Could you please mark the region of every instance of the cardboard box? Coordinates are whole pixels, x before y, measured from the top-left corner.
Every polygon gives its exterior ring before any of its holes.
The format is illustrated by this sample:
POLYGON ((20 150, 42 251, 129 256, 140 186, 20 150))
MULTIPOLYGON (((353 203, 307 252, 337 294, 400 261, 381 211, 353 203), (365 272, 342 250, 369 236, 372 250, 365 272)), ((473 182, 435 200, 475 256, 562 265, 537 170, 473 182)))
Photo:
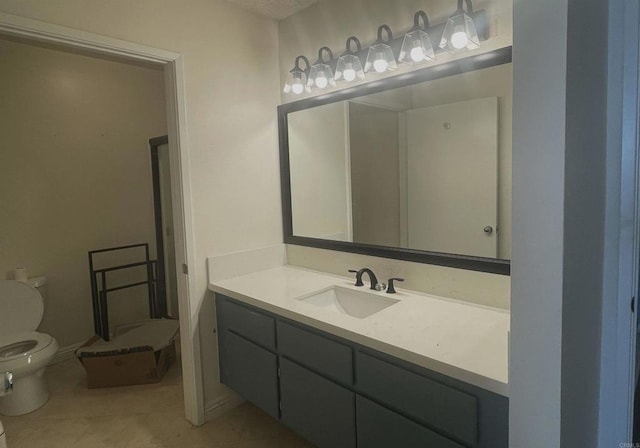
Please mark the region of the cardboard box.
POLYGON ((175 340, 177 333, 177 325, 176 332, 168 341, 163 343, 163 347, 155 350, 151 345, 134 346, 110 351, 102 351, 98 348, 105 342, 97 335, 90 339, 77 350, 76 355, 85 368, 87 375, 87 383, 89 388, 102 388, 157 383, 161 380, 171 364, 176 359, 175 340), (97 349, 92 351, 92 346, 97 349))
MULTIPOLYGON (((176 356, 175 347, 175 340, 170 345, 155 352, 150 346, 144 349, 123 354, 97 354, 90 356, 83 355, 78 358, 85 368, 87 375, 87 383, 89 388, 102 388, 146 384, 159 383, 176 356)), ((94 343, 94 337, 84 345, 94 343)))

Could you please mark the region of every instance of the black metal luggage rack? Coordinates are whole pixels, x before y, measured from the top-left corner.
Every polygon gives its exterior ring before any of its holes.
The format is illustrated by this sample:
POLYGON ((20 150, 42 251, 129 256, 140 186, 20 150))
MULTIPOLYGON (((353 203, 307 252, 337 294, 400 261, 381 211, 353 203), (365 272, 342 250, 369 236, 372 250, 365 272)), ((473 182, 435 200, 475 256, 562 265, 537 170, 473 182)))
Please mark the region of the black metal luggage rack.
POLYGON ((136 244, 90 251, 88 252, 91 283, 93 312, 94 316, 94 326, 96 334, 106 341, 110 341, 107 294, 116 291, 146 285, 148 290, 149 313, 151 318, 162 318, 161 306, 158 302, 156 290, 158 281, 157 274, 157 260, 150 260, 149 243, 136 244), (94 256, 101 253, 130 250, 144 247, 145 256, 143 261, 107 267, 94 270, 94 256), (111 287, 107 287, 107 273, 140 267, 146 265, 146 280, 111 287))

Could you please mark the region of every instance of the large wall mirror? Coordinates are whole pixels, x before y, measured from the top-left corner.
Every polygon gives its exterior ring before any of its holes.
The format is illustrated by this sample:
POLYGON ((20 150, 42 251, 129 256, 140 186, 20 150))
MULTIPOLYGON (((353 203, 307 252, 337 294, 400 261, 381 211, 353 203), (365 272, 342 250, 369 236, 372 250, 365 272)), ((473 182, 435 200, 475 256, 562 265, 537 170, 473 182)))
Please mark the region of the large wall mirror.
POLYGON ((285 243, 296 244, 503 274, 509 274, 511 223, 511 140, 512 82, 511 47, 419 70, 329 94, 280 106, 279 114, 285 243))

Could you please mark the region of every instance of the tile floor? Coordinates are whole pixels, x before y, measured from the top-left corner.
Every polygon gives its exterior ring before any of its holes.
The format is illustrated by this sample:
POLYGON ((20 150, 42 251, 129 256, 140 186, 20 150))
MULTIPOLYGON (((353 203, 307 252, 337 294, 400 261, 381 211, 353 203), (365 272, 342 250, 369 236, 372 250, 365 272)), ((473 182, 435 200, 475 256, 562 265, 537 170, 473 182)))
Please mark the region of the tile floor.
POLYGON ((200 427, 194 427, 184 419, 182 384, 179 363, 173 365, 160 384, 104 389, 87 390, 84 371, 78 360, 72 359, 49 367, 45 373, 51 394, 49 402, 42 408, 28 415, 17 417, 1 417, 6 430, 8 448, 170 448, 307 448, 312 446, 272 418, 250 404, 245 404, 200 427))

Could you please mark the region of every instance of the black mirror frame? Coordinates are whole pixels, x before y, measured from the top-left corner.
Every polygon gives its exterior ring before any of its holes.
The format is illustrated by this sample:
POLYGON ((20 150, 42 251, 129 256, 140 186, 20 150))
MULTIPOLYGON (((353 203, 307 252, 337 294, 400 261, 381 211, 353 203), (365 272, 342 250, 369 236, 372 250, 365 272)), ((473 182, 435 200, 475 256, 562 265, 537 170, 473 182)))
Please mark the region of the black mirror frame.
POLYGON ((280 157, 281 188, 284 242, 288 244, 319 248, 436 265, 504 275, 510 275, 510 260, 498 259, 417 250, 297 236, 293 235, 288 130, 288 114, 293 112, 376 93, 383 91, 500 65, 512 62, 512 47, 511 46, 432 66, 376 81, 371 81, 363 84, 322 95, 285 104, 278 107, 278 118, 280 157))

